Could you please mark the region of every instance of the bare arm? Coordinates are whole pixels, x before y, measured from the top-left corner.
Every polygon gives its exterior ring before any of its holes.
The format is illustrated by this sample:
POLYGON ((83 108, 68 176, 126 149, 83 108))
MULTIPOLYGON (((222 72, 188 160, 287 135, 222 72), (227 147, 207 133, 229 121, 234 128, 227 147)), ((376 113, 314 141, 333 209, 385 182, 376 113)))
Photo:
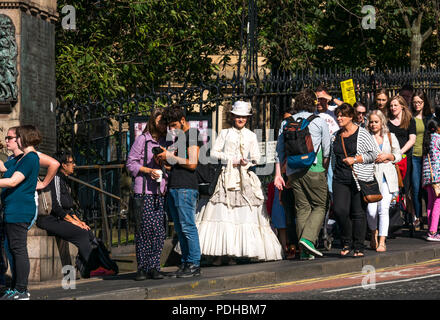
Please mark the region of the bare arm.
POLYGON ((409 140, 407 142, 401 149, 401 153, 404 154, 410 149, 412 148, 416 141, 416 135, 414 134, 410 134, 409 136, 409 140))
POLYGON ((36 190, 40 190, 46 188, 52 180, 56 174, 60 165, 58 161, 51 157, 43 153, 39 153, 39 159, 40 166, 45 167, 48 169, 45 177, 43 181, 42 182, 38 181, 36 190))
POLYGON ((0 179, 0 188, 11 188, 15 187, 19 184, 24 181, 25 177, 21 172, 17 171, 9 178, 6 178, 0 179))

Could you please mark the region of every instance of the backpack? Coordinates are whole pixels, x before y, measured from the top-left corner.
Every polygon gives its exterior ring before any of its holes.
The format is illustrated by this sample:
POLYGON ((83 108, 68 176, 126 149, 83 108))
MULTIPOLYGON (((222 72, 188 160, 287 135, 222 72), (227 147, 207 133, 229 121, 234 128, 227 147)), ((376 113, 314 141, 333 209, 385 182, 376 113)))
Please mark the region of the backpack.
POLYGON ((217 182, 223 166, 220 161, 214 164, 213 163, 203 164, 198 163, 197 167, 195 171, 197 177, 198 183, 199 194, 202 195, 210 196, 214 193, 217 182))
POLYGON ((95 237, 91 242, 92 250, 87 264, 82 257, 78 254, 76 258, 76 266, 80 273, 82 278, 90 278, 90 272, 100 267, 110 270, 114 271, 114 274, 118 274, 119 270, 118 266, 115 261, 110 258, 109 252, 105 246, 101 239, 95 237))
POLYGON ((314 150, 312 138, 309 131, 308 126, 314 119, 320 117, 316 115, 312 115, 307 118, 299 118, 295 120, 293 117, 289 117, 283 129, 285 149, 287 158, 287 165, 292 169, 298 169, 309 168, 313 163, 316 157, 316 153, 314 150))

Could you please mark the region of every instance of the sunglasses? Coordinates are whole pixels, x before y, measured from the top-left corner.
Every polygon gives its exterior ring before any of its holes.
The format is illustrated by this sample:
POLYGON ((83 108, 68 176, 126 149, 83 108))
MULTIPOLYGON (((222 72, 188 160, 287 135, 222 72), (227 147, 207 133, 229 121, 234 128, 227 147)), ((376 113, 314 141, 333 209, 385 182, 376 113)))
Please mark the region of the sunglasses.
POLYGON ((6 135, 5 140, 10 140, 16 138, 16 136, 7 136, 6 135))

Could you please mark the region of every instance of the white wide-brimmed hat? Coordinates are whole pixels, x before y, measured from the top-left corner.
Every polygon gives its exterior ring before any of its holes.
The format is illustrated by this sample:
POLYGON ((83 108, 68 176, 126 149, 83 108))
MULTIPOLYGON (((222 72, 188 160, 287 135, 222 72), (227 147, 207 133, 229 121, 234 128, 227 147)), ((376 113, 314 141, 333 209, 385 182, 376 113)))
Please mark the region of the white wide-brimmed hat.
POLYGON ((251 111, 252 107, 250 103, 249 102, 241 101, 237 101, 233 104, 232 109, 230 112, 236 115, 241 116, 251 116, 251 111))

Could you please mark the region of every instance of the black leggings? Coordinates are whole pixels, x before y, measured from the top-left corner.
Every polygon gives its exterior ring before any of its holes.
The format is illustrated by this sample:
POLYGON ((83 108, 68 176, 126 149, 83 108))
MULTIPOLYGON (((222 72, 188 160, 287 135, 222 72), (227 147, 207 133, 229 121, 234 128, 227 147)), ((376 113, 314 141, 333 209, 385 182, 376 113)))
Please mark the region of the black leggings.
POLYGON ((357 188, 354 179, 351 185, 341 184, 337 182, 333 181, 333 204, 334 214, 339 227, 340 227, 341 237, 342 244, 351 248, 353 244, 354 250, 358 250, 362 252, 364 248, 364 242, 366 234, 366 215, 367 203, 363 201, 361 192, 357 188))
POLYGON ((8 242, 8 246, 13 260, 12 265, 14 269, 12 272, 13 277, 12 278, 11 288, 23 292, 27 289, 29 273, 30 273, 30 264, 28 255, 27 244, 27 235, 29 224, 27 223, 5 223, 5 231, 7 238, 8 242))
POLYGON ((65 240, 74 244, 78 248, 80 256, 86 261, 88 262, 91 251, 92 251, 91 242, 94 238, 94 235, 92 231, 83 229, 69 222, 50 215, 50 216, 39 216, 36 223, 39 228, 46 230, 49 234, 57 236, 65 240))

